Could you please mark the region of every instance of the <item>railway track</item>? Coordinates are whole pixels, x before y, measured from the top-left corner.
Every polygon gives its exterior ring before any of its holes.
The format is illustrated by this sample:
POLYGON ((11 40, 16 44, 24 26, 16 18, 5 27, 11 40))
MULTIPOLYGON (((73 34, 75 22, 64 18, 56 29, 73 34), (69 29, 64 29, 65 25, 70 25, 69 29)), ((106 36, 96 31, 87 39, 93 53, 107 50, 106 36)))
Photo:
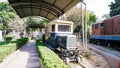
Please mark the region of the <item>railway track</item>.
MULTIPOLYGON (((71 68, 93 68, 87 63, 88 62, 84 60, 86 59, 81 59, 83 60, 79 63, 75 62, 73 62, 65 63, 71 68)), ((53 49, 54 52, 62 59, 60 55, 61 52, 59 50, 55 50, 53 49)), ((45 44, 51 49, 52 51, 52 46, 51 48, 49 44, 45 44)))
POLYGON ((111 49, 105 48, 101 46, 96 45, 88 43, 88 45, 89 45, 98 49, 105 52, 113 55, 117 57, 120 57, 120 51, 115 50, 111 49))
POLYGON ((87 68, 85 66, 79 63, 73 62, 67 63, 68 66, 70 66, 70 68, 87 68))
MULTIPOLYGON (((71 68, 87 68, 85 66, 79 63, 75 62, 68 62, 70 63, 65 63, 71 68)), ((60 56, 60 51, 54 51, 58 56, 62 59, 60 56)))
MULTIPOLYGON (((90 68, 85 66, 83 64, 81 64, 85 62, 81 61, 81 63, 77 63, 77 62, 74 61, 72 62, 67 63, 65 62, 70 68, 90 68)), ((60 51, 55 50, 54 52, 62 59, 60 55, 60 51)), ((87 65, 87 64, 86 63, 86 65, 87 65)))

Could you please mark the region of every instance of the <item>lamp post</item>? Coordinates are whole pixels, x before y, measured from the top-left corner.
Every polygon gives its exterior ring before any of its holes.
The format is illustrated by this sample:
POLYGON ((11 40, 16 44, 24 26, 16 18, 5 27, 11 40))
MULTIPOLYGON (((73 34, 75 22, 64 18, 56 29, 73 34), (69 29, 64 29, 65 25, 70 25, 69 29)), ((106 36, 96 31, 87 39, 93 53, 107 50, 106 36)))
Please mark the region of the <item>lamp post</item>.
POLYGON ((82 36, 83 36, 83 45, 86 51, 87 51, 87 7, 86 7, 86 3, 84 2, 84 0, 80 0, 81 3, 81 14, 82 14, 82 21, 81 22, 82 22, 82 33, 84 34, 82 36), (84 5, 85 6, 85 15, 84 14, 82 9, 83 9, 83 6, 82 5, 84 5), (86 16, 84 17, 84 16, 86 16), (84 19, 85 18, 85 19, 84 19))

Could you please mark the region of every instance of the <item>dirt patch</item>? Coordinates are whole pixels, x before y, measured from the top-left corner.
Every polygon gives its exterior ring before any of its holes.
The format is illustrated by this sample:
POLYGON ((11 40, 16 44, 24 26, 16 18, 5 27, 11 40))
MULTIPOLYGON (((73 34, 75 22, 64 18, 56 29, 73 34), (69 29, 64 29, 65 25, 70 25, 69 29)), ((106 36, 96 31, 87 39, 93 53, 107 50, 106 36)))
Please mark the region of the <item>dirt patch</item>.
MULTIPOLYGON (((109 64, 108 63, 104 57, 100 55, 95 52, 90 48, 88 46, 88 50, 89 51, 85 52, 79 54, 82 55, 88 62, 93 68, 110 68, 109 64)), ((83 47, 84 46, 78 45, 78 48, 82 49, 83 47)))

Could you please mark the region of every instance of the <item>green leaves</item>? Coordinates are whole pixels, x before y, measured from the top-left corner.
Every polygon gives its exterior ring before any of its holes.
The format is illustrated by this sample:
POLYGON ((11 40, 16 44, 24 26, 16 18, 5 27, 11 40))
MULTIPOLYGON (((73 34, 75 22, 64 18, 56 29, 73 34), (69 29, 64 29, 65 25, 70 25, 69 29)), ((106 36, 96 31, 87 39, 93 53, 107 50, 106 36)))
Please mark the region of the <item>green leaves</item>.
POLYGON ((1 2, 0 5, 0 11, 4 12, 2 11, 11 12, 15 13, 15 12, 11 6, 10 6, 8 2, 1 2))
POLYGON ((16 43, 17 48, 19 48, 23 46, 23 45, 29 41, 29 37, 25 37, 23 38, 17 39, 17 45, 16 43))
POLYGON ((44 28, 45 24, 49 22, 47 19, 40 17, 28 17, 26 21, 28 26, 27 28, 37 29, 38 28, 44 28))
POLYGON ((12 12, 8 12, 5 11, 1 12, 0 13, 0 21, 6 22, 7 23, 12 20, 15 16, 16 15, 12 12))
POLYGON ((109 5, 111 12, 110 10, 110 15, 111 17, 116 15, 120 14, 120 0, 115 0, 115 3, 111 2, 111 4, 109 5))
POLYGON ((39 21, 40 24, 44 25, 48 23, 50 21, 44 18, 41 18, 39 21))
POLYGON ((82 26, 81 25, 77 25, 74 29, 73 33, 74 32, 81 32, 82 34, 82 26))
POLYGON ((6 36, 6 42, 10 42, 13 38, 13 36, 8 36, 10 35, 6 36))
POLYGON ((0 23, 3 23, 4 28, 3 26, 4 30, 6 28, 8 28, 8 23, 11 21, 17 16, 15 12, 12 7, 7 3, 9 2, 3 2, 1 3, 0 4, 0 23))

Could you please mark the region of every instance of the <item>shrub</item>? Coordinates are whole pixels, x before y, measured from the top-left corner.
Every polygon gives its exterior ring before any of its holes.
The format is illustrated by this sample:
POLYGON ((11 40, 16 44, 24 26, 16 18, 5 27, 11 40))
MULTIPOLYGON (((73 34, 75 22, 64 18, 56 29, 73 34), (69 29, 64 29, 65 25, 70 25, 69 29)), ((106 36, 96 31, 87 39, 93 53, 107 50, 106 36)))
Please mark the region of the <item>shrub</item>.
POLYGON ((42 62, 45 68, 70 68, 62 61, 64 60, 61 60, 57 54, 56 54, 51 50, 44 45, 38 40, 36 40, 36 44, 38 49, 40 58, 42 59, 42 62))
POLYGON ((29 38, 28 37, 24 37, 24 38, 17 39, 17 45, 16 43, 17 48, 19 48, 29 41, 29 38))
POLYGON ((17 39, 17 45, 16 43, 18 49, 19 48, 23 45, 22 39, 17 39))
POLYGON ((13 38, 13 36, 8 36, 10 35, 6 36, 6 42, 10 42, 13 38))

